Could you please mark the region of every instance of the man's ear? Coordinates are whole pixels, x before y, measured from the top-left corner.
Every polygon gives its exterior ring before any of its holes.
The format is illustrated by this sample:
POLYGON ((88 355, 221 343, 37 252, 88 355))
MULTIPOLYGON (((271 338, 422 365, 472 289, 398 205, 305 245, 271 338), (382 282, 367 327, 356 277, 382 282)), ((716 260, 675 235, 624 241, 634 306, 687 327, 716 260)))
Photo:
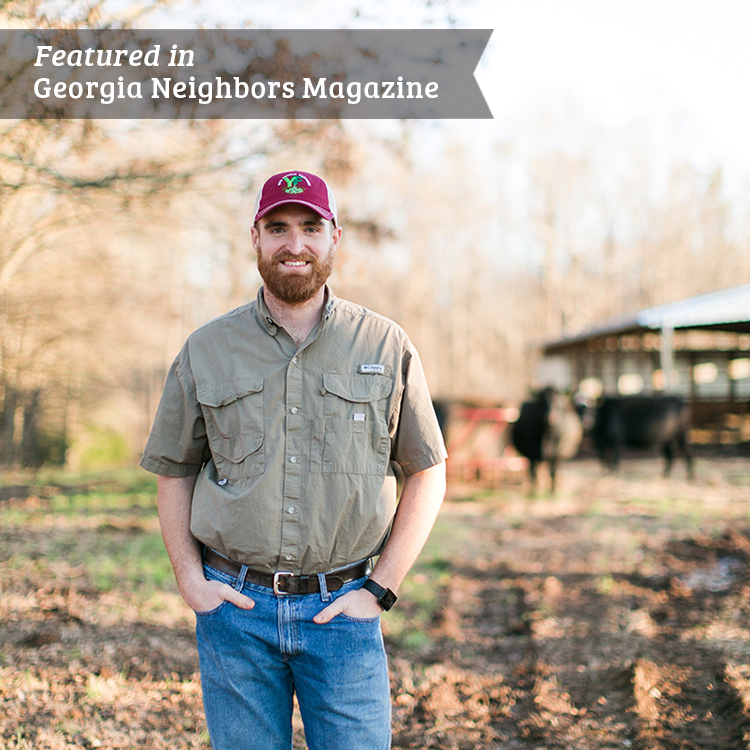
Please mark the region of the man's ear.
POLYGON ((342 228, 337 226, 333 226, 332 231, 332 251, 334 252, 337 250, 341 240, 342 228))
POLYGON ((253 248, 257 255, 259 243, 259 235, 255 225, 251 227, 251 240, 253 248))

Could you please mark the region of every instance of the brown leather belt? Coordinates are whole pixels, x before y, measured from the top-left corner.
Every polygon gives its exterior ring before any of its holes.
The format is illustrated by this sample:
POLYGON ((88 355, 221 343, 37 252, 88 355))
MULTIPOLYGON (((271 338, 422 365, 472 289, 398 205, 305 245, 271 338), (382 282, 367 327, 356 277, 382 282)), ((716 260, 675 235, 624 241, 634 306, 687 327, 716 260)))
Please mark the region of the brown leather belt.
MULTIPOLYGON (((244 582, 251 583, 272 589, 275 594, 308 594, 320 592, 320 583, 317 575, 298 575, 285 571, 279 571, 275 573, 264 573, 247 569, 244 582)), ((370 560, 367 560, 325 575, 326 586, 329 591, 337 591, 346 583, 368 575, 371 571, 370 560)), ((238 578, 243 566, 220 555, 207 547, 204 554, 204 562, 215 569, 238 578)))

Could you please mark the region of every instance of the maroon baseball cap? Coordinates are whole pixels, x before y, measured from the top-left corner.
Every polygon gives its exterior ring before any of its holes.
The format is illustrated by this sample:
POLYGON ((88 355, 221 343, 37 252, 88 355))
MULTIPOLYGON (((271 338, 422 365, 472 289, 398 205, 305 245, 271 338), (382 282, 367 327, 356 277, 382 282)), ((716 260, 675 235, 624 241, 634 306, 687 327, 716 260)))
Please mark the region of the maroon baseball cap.
POLYGON ((336 224, 336 203, 332 191, 323 179, 311 173, 299 171, 291 171, 277 174, 267 179, 259 192, 256 202, 254 222, 256 222, 266 214, 280 205, 291 203, 297 203, 307 206, 315 211, 325 219, 332 221, 336 224))

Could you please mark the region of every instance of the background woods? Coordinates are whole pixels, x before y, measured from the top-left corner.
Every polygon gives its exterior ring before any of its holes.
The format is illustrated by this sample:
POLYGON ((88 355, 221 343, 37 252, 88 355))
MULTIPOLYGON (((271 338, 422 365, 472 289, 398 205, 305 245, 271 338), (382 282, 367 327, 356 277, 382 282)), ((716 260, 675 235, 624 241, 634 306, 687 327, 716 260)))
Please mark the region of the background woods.
POLYGON ((633 151, 616 176, 591 149, 556 148, 529 153, 509 143, 495 149, 489 161, 457 134, 426 133, 433 142, 425 154, 422 126, 403 123, 369 133, 335 122, 231 127, 220 123, 15 123, 4 127, 0 168, 0 404, 3 465, 22 466, 67 462, 73 466, 132 460, 142 445, 166 369, 186 334, 197 325, 253 297, 259 283, 248 239, 253 196, 259 176, 295 163, 327 173, 340 199, 345 237, 333 283, 337 292, 398 320, 418 344, 437 396, 504 401, 519 399, 533 378, 534 345, 610 316, 750 280, 744 199, 727 194, 720 171, 703 173, 687 164, 669 163, 658 176, 633 151))
MULTIPOLYGON (((296 167, 324 172, 337 192, 345 234, 333 281, 335 291, 399 321, 419 346, 435 396, 507 403, 520 400, 533 380, 537 345, 600 320, 695 294, 750 281, 748 178, 727 180, 720 164, 690 160, 679 147, 681 127, 660 135, 667 148, 644 129, 607 126, 580 107, 546 102, 498 125, 490 138, 473 123, 309 120, 291 121, 5 121, 0 124, 0 467, 34 467, 49 463, 76 468, 133 463, 143 446, 166 370, 188 332, 203 322, 254 297, 259 283, 249 242, 250 215, 258 181, 273 171, 296 167)), ((7 26, 139 24, 163 3, 106 17, 106 3, 21 3, 2 3, 0 19, 7 26)), ((284 49, 266 63, 271 69, 285 65, 284 49)))

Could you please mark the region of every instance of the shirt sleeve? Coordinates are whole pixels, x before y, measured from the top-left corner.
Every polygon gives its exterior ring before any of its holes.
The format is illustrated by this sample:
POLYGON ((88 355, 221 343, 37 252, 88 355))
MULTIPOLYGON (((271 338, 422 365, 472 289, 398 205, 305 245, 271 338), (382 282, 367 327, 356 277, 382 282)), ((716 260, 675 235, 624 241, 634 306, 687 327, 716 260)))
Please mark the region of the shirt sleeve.
POLYGON ((140 464, 146 470, 162 476, 182 477, 198 474, 210 454, 203 415, 196 397, 195 387, 190 367, 187 344, 174 361, 169 371, 151 431, 140 464))
POLYGON ((442 434, 437 419, 430 395, 421 361, 417 352, 411 343, 407 340, 402 363, 402 380, 403 386, 398 413, 398 424, 392 448, 392 459, 398 463, 407 477, 443 462, 447 456, 442 434))

